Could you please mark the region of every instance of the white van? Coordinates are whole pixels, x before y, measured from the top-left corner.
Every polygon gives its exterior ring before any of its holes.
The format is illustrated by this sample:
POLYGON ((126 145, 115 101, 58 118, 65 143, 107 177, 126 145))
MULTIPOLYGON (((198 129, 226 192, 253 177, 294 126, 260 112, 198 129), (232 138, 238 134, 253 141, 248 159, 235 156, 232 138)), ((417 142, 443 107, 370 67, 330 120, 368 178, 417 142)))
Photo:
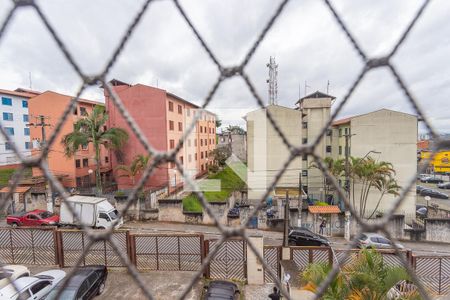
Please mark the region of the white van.
POLYGON ((115 223, 115 230, 123 225, 123 219, 118 220, 118 211, 110 204, 106 198, 83 196, 77 196, 68 197, 67 201, 62 201, 60 211, 60 225, 71 225, 75 226, 80 225, 80 222, 86 226, 102 229, 111 228, 115 223), (77 214, 80 220, 76 221, 68 207, 69 204, 77 214))

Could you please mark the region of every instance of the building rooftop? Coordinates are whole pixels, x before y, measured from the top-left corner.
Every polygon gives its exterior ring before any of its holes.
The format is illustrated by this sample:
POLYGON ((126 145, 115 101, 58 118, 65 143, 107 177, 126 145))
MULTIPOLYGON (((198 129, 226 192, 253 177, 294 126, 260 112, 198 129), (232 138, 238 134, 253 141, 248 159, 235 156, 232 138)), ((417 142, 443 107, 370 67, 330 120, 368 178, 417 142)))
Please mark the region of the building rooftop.
POLYGON ((336 214, 341 212, 341 211, 337 205, 327 205, 325 206, 308 206, 308 210, 310 213, 317 214, 336 214))
POLYGON ((21 90, 23 89, 17 89, 14 91, 7 90, 3 89, 0 89, 0 94, 4 94, 14 96, 22 97, 27 98, 31 98, 37 95, 38 94, 22 91, 21 90))
POLYGON ((373 113, 383 111, 388 111, 396 113, 403 114, 416 117, 418 116, 410 114, 398 111, 383 108, 381 109, 380 109, 366 113, 356 115, 341 119, 337 120, 332 123, 332 126, 336 126, 345 124, 350 123, 353 118, 359 117, 373 113))
MULTIPOLYGON (((17 186, 14 191, 16 193, 24 193, 28 192, 31 188, 30 186, 17 186)), ((0 189, 0 193, 9 193, 10 191, 10 187, 8 186, 6 187, 2 187, 4 188, 0 189)))
POLYGON ((318 98, 327 98, 336 99, 336 97, 329 95, 319 91, 315 91, 317 92, 312 93, 301 98, 296 102, 296 104, 300 102, 305 99, 318 98))

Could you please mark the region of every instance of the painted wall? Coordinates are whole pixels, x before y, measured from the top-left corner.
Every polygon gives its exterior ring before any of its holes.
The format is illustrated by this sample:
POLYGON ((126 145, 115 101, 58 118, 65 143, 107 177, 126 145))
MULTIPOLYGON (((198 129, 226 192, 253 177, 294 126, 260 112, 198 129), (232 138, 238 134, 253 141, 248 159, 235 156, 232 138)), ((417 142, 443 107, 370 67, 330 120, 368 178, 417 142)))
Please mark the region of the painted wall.
POLYGON ((426 219, 425 223, 426 233, 426 241, 444 242, 448 243, 450 240, 450 219, 426 219))
MULTIPOLYGON (((26 143, 30 143, 31 140, 29 135, 26 135, 24 129, 29 127, 25 126, 29 122, 24 119, 24 115, 29 116, 28 108, 22 106, 22 101, 27 101, 32 95, 25 93, 12 92, 8 93, 0 91, 0 100, 3 98, 11 99, 12 105, 4 105, 0 101, 0 122, 5 127, 14 128, 14 135, 11 136, 19 152, 26 157, 31 155, 31 150, 26 148, 26 143), (13 120, 5 120, 3 113, 12 113, 13 117, 13 120)), ((12 150, 6 149, 5 138, 0 134, 0 166, 8 165, 12 165, 20 163, 18 158, 12 150)))

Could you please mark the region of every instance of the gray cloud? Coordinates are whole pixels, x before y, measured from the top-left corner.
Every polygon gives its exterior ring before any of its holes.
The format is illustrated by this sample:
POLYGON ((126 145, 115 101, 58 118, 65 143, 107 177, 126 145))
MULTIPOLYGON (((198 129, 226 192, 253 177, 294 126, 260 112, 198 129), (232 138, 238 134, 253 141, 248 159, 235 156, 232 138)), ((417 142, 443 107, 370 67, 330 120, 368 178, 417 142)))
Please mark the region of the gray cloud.
MULTIPOLYGON (((265 65, 271 55, 276 57, 279 67, 279 104, 292 107, 299 96, 299 86, 303 96, 305 80, 310 87, 307 92, 326 90, 327 80, 331 82, 330 91, 340 102, 363 66, 362 61, 322 1, 308 0, 290 2, 254 55, 246 69, 259 95, 267 102, 267 83, 268 71, 265 65)), ((129 82, 159 86, 200 105, 219 75, 216 68, 180 15, 171 1, 154 1, 109 74, 109 78, 116 78, 129 82)), ((450 48, 450 2, 436 0, 431 3, 392 61, 434 125, 442 132, 450 131, 448 107, 450 63, 447 58, 450 48)), ((126 1, 40 0, 39 5, 84 72, 94 74, 103 69, 129 24, 144 1, 126 1)), ((26 8, 19 11, 0 43, 1 87, 13 89, 19 86, 28 87, 28 73, 32 72, 33 88, 75 94, 81 82, 32 9, 26 8)), ((239 64, 280 2, 269 0, 207 1, 180 1, 196 27, 219 61, 226 66, 239 64)), ((423 1, 366 1, 349 0, 332 2, 364 50, 371 56, 380 56, 388 53, 421 5, 423 1)), ((368 74, 345 107, 341 116, 363 113, 384 107, 409 112, 414 112, 388 71, 380 69, 368 74)), ((209 108, 228 124, 243 124, 242 115, 258 106, 240 78, 224 81, 209 108)), ((101 89, 90 88, 82 95, 94 99, 102 99, 101 89)), ((12 4, 3 0, 0 4, 0 22, 12 4)))

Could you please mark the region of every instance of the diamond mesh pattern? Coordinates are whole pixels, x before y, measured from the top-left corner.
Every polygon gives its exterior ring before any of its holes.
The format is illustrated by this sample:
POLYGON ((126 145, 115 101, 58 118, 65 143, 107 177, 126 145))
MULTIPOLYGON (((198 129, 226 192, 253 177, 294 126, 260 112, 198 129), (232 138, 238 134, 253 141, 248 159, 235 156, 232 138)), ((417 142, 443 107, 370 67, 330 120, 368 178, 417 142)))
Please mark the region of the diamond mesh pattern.
MULTIPOLYGON (((237 228, 228 228, 218 222, 201 192, 196 192, 206 212, 215 222, 222 235, 221 239, 213 243, 209 253, 203 261, 200 268, 180 297, 184 298, 211 261, 211 268, 220 253, 221 246, 226 247, 238 244, 229 239, 235 237, 243 238, 237 249, 246 244, 265 265, 267 271, 281 289, 282 294, 287 298, 289 297, 279 280, 267 265, 252 243, 248 241, 246 228, 252 217, 257 215, 264 204, 264 200, 273 188, 292 160, 305 154, 311 155, 324 173, 330 180, 341 198, 345 200, 347 208, 351 206, 337 182, 325 168, 319 158, 314 154, 314 150, 332 122, 349 100, 356 88, 367 73, 374 69, 382 67, 387 68, 392 74, 396 83, 425 125, 435 142, 433 153, 442 148, 450 145, 450 142, 438 136, 412 94, 405 82, 391 62, 392 58, 403 43, 431 1, 425 0, 388 55, 381 57, 369 57, 363 50, 329 0, 323 0, 325 6, 333 16, 337 25, 343 31, 364 65, 353 83, 321 132, 312 143, 297 148, 290 144, 269 113, 267 117, 291 154, 261 199, 261 203, 249 216, 246 223, 237 228)), ((58 35, 37 2, 33 0, 12 0, 13 5, 0 24, 0 47, 5 33, 14 19, 14 15, 20 10, 26 7, 31 8, 36 13, 66 59, 83 83, 76 96, 65 110, 41 154, 41 157, 25 158, 13 144, 12 148, 22 163, 22 167, 12 180, 11 191, 15 189, 25 167, 40 167, 54 190, 59 192, 65 200, 68 195, 49 169, 45 160, 52 144, 56 142, 56 137, 76 104, 77 99, 86 87, 102 84, 125 119, 148 153, 152 155, 154 159, 152 163, 144 172, 127 199, 127 205, 121 213, 125 215, 130 207, 136 200, 136 195, 157 166, 166 162, 174 162, 183 175, 183 166, 176 160, 176 154, 181 148, 180 142, 174 150, 167 153, 160 153, 151 146, 107 81, 107 76, 144 15, 149 9, 152 0, 145 1, 120 40, 113 54, 107 61, 103 71, 93 76, 83 73, 70 51, 58 35)), ((101 259, 95 255, 88 256, 89 251, 108 246, 109 251, 116 253, 115 263, 125 265, 147 299, 153 299, 152 294, 142 280, 137 270, 123 251, 123 245, 120 240, 113 237, 112 231, 98 233, 83 227, 84 234, 69 234, 62 238, 65 246, 65 262, 69 265, 80 265, 87 261, 101 259)), ((220 74, 204 100, 202 107, 206 108, 212 100, 218 88, 224 80, 233 77, 241 77, 260 107, 265 106, 262 100, 244 69, 273 25, 280 16, 288 3, 293 1, 285 0, 280 3, 257 37, 242 61, 231 67, 224 67, 211 50, 184 10, 178 0, 173 0, 175 6, 212 62, 218 69, 220 74)), ((411 174, 411 180, 396 200, 391 211, 385 214, 379 223, 368 224, 351 211, 362 231, 381 231, 390 239, 390 234, 385 227, 389 219, 402 202, 407 192, 415 182, 415 174, 411 174)), ((405 266, 419 288, 422 298, 430 299, 429 295, 405 259, 400 255, 400 263, 405 266)), ((317 298, 326 290, 332 279, 340 270, 336 264, 328 277, 319 287, 317 298)), ((304 264, 306 252, 294 251, 294 259, 299 266, 304 264)), ((0 248, 2 257, 7 261, 16 259, 0 248)), ((0 130, 6 141, 12 142, 1 123, 0 130)), ((7 240, 8 232, 1 232, 0 246, 7 240)), ((185 183, 195 188, 196 184, 190 178, 184 177, 185 183)), ((196 122, 196 117, 184 136, 189 134, 196 122)), ((344 252, 341 258, 344 262, 351 252, 344 252)), ((0 209, 4 209, 9 201, 2 201, 0 209)), ((238 266, 229 266, 230 270, 237 270, 238 266)), ((73 271, 66 277, 65 282, 72 276, 73 271)), ((236 273, 237 278, 243 275, 241 271, 236 273)), ((29 241, 32 236, 25 236, 24 240, 29 241)), ((164 253, 168 260, 172 254, 164 253)), ((321 255, 317 255, 317 259, 326 259, 321 255)), ((10 200, 12 192, 4 199, 10 200)), ((348 248, 356 246, 355 240, 348 248)), ((137 247, 144 247, 139 242, 137 247)), ((397 248, 395 253, 400 254, 397 248)), ((238 254, 242 250, 236 250, 238 254)))

